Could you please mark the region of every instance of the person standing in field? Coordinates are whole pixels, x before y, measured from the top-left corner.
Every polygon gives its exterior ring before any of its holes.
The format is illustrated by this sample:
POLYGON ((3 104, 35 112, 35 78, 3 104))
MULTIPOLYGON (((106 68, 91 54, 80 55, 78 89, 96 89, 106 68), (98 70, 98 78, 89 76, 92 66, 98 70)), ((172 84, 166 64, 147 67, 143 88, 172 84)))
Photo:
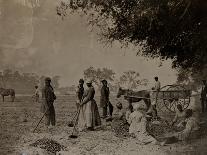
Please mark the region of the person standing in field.
POLYGON ((43 113, 45 113, 46 122, 45 123, 48 128, 50 125, 55 126, 56 122, 55 117, 55 109, 53 104, 56 99, 56 97, 52 86, 51 85, 51 80, 48 76, 46 79, 45 77, 45 85, 43 89, 42 90, 42 98, 43 102, 42 105, 42 109, 41 109, 43 113))
POLYGON ((84 93, 82 102, 80 104, 80 112, 78 124, 80 132, 81 131, 83 131, 85 129, 91 131, 95 130, 94 129, 94 127, 99 126, 101 125, 101 121, 98 109, 98 107, 95 100, 94 99, 95 94, 95 90, 92 84, 92 81, 90 80, 88 80, 87 83, 86 82, 88 88, 86 89, 84 93))
POLYGON ((158 81, 158 77, 153 78, 155 79, 155 84, 153 88, 151 89, 154 91, 152 95, 153 95, 154 101, 152 102, 152 106, 155 117, 156 119, 158 117, 157 112, 156 106, 158 98, 158 94, 160 90, 161 86, 161 84, 159 80, 158 81))
POLYGON ((84 90, 84 86, 83 88, 84 82, 84 81, 85 80, 81 79, 79 80, 79 84, 76 90, 76 100, 77 98, 76 103, 77 110, 78 110, 81 102, 83 98, 84 90))
POLYGON ((34 96, 35 98, 35 102, 39 103, 39 99, 40 95, 39 92, 40 94, 38 86, 36 84, 35 88, 35 92, 34 96))
POLYGON ((103 112, 102 117, 104 120, 107 116, 107 108, 109 108, 109 116, 111 119, 113 111, 113 107, 110 101, 109 100, 109 93, 110 95, 109 87, 107 85, 107 81, 105 80, 103 80, 101 81, 103 85, 101 89, 100 105, 101 108, 102 106, 103 112))
POLYGON ((202 80, 203 83, 201 93, 201 106, 202 112, 203 112, 207 111, 207 96, 206 98, 207 93, 207 89, 206 80, 202 80))

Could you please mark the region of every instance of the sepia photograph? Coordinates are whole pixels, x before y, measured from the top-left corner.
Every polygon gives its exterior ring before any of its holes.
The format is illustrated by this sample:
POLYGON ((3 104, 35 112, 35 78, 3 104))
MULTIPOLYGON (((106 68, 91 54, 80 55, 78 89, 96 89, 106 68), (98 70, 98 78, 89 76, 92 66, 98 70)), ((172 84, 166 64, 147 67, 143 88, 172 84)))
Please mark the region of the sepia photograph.
POLYGON ((201 0, 0 0, 0 155, 207 155, 207 0, 201 0))

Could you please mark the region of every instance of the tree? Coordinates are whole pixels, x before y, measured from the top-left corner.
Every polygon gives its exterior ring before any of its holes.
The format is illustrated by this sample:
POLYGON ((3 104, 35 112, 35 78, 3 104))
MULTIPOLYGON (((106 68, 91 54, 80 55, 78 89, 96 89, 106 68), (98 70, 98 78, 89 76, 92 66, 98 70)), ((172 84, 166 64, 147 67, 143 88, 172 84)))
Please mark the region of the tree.
POLYGON ((93 81, 100 89, 100 81, 104 79, 108 81, 112 81, 114 80, 115 72, 114 74, 113 70, 105 68, 100 69, 100 68, 89 67, 88 69, 84 70, 84 77, 85 79, 89 79, 93 80, 93 81))
POLYGON ((205 68, 201 71, 203 72, 193 72, 189 70, 184 69, 180 69, 178 72, 178 74, 177 83, 180 84, 186 85, 186 87, 191 89, 195 90, 195 91, 199 89, 203 83, 202 84, 202 80, 207 80, 207 68, 205 68))
POLYGON ((124 72, 122 76, 120 78, 120 85, 125 85, 129 88, 127 89, 135 89, 139 87, 137 86, 143 85, 147 85, 148 80, 146 79, 140 79, 140 74, 134 71, 130 70, 131 71, 124 72))
POLYGON ((172 67, 177 68, 189 69, 191 73, 196 72, 201 75, 202 70, 207 67, 207 51, 206 53, 207 45, 207 0, 70 0, 69 4, 62 2, 57 8, 57 13, 63 17, 67 14, 68 10, 72 13, 77 12, 85 15, 88 19, 88 25, 99 27, 99 33, 103 41, 107 43, 111 43, 115 41, 119 41, 124 45, 132 44, 139 47, 138 54, 141 55, 154 58, 159 57, 164 60, 167 59, 172 59, 173 61, 172 67))

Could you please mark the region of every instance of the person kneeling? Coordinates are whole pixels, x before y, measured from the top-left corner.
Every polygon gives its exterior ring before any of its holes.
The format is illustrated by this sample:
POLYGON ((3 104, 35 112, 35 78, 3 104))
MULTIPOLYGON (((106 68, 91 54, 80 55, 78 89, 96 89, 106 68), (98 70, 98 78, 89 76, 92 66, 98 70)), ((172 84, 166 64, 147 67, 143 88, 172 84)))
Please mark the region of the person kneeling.
POLYGON ((144 109, 142 109, 141 105, 137 104, 134 104, 133 106, 134 112, 132 112, 129 116, 128 123, 130 124, 129 131, 130 134, 134 134, 135 138, 139 141, 144 144, 152 143, 153 144, 162 144, 159 142, 147 132, 146 128, 147 126, 147 120, 145 116, 146 115, 144 111, 144 109))
POLYGON ((185 113, 185 118, 186 118, 184 122, 183 121, 183 125, 185 122, 185 127, 182 131, 178 132, 175 133, 170 136, 166 137, 165 143, 168 144, 173 143, 179 141, 185 141, 192 137, 196 134, 199 129, 199 122, 198 124, 197 119, 192 116, 193 114, 193 113, 192 109, 187 109, 185 113))

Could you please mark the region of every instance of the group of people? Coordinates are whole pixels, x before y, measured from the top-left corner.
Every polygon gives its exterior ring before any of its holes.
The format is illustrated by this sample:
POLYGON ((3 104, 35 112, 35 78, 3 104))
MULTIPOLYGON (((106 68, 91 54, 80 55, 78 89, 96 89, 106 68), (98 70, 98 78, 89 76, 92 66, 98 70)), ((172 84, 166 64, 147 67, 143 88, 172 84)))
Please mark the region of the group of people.
POLYGON ((127 121, 129 125, 129 133, 133 135, 140 143, 145 144, 149 144, 147 143, 162 145, 173 143, 179 141, 184 141, 188 140, 192 138, 199 133, 199 123, 197 119, 193 116, 193 110, 191 109, 183 110, 181 104, 177 105, 177 111, 172 123, 168 124, 171 126, 176 126, 178 130, 177 132, 171 133, 162 137, 162 141, 158 140, 154 137, 148 133, 147 128, 148 124, 152 121, 149 120, 151 120, 149 116, 144 108, 141 104, 133 104, 133 112, 130 112, 130 110, 123 110, 122 105, 119 101, 119 103, 117 103, 118 114, 117 118, 123 121, 127 121))
MULTIPOLYGON (((94 98, 95 96, 95 90, 92 84, 92 80, 87 80, 86 83, 87 87, 85 90, 84 85, 84 80, 80 78, 79 83, 79 84, 76 90, 76 104, 78 115, 78 126, 80 131, 87 130, 93 131, 96 126, 100 126, 101 124, 101 119, 98 108, 97 104, 94 98)), ((56 98, 53 88, 51 85, 51 80, 49 77, 45 79, 45 85, 43 89, 42 90, 42 98, 41 111, 46 114, 45 115, 46 121, 46 126, 51 127, 50 125, 55 126, 55 111, 54 106, 53 104, 56 98)), ((101 81, 102 83, 100 102, 100 106, 102 109, 102 118, 105 119, 111 118, 113 113, 113 107, 109 99, 109 95, 110 93, 107 81, 105 79, 101 81)), ((39 101, 39 95, 36 86, 36 93, 35 91, 36 101, 39 101)))
MULTIPOLYGON (((163 144, 167 142, 169 138, 173 138, 179 140, 185 140, 195 131, 199 129, 198 122, 193 116, 193 112, 191 109, 183 110, 181 105, 177 105, 177 109, 175 117, 170 125, 172 126, 176 124, 179 127, 183 127, 181 131, 175 133, 169 137, 166 137, 166 140, 164 142, 160 142, 148 133, 146 128, 148 123, 151 117, 149 114, 149 110, 147 111, 138 103, 133 104, 133 112, 129 109, 124 110, 120 101, 116 106, 118 113, 118 119, 123 119, 127 121, 129 125, 129 133, 134 135, 138 140, 144 143, 148 143, 163 144)), ((97 104, 94 98, 95 96, 95 90, 92 84, 91 80, 86 81, 87 89, 84 88, 84 80, 80 78, 79 83, 76 92, 76 105, 79 117, 78 118, 78 125, 79 131, 90 130, 88 131, 93 131, 97 126, 101 126, 101 118, 106 119, 112 117, 114 107, 112 105, 109 99, 109 95, 110 93, 109 88, 106 80, 102 80, 102 87, 100 93, 101 94, 100 101, 100 106, 102 109, 102 116, 100 116, 97 104)), ((54 91, 51 85, 51 79, 46 77, 45 82, 45 86, 42 90, 42 97, 43 103, 42 101, 41 111, 45 112, 46 124, 48 127, 50 124, 55 127, 55 110, 53 104, 56 98, 54 91)), ((155 77, 155 87, 153 87, 155 98, 155 103, 151 105, 153 110, 154 109, 157 116, 156 105, 157 96, 160 89, 160 83, 157 77, 155 77)))

